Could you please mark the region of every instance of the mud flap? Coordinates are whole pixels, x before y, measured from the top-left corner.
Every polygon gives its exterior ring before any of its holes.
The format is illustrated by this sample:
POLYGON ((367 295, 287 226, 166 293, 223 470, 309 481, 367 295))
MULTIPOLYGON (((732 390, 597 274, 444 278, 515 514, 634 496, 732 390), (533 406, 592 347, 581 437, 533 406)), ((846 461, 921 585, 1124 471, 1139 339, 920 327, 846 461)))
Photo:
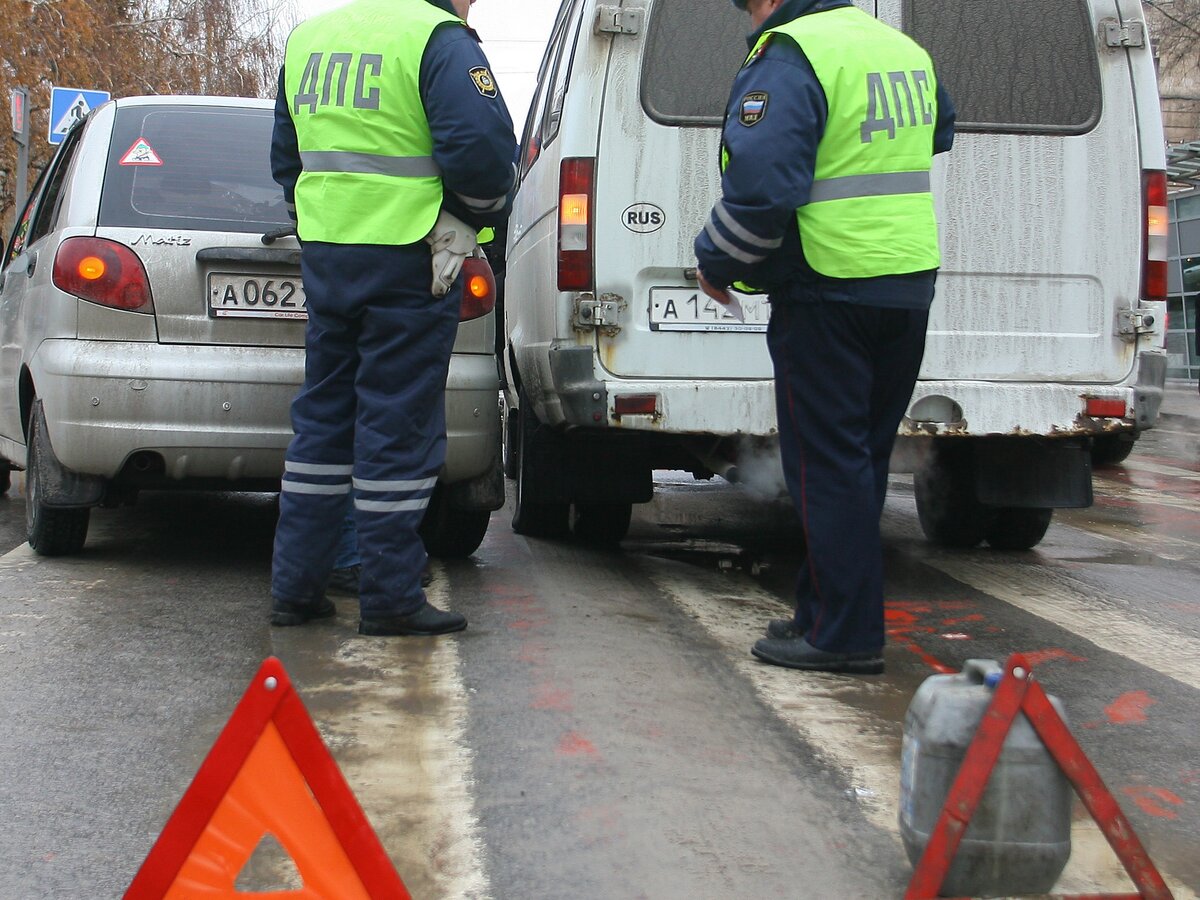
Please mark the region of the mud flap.
POLYGON ((1093 501, 1091 457, 1086 440, 1073 438, 1056 440, 1021 437, 1011 438, 981 439, 975 447, 975 484, 978 501, 990 506, 1026 508, 1082 508, 1091 506, 1093 501))
POLYGON ((29 440, 37 440, 41 449, 36 458, 39 493, 39 504, 49 508, 74 508, 95 506, 101 502, 106 488, 106 480, 102 477, 78 473, 63 466, 52 451, 44 414, 32 417, 38 433, 29 436, 29 440))
POLYGON ((447 501, 453 508, 467 510, 495 510, 501 508, 505 501, 504 475, 499 454, 497 454, 488 470, 475 478, 444 486, 447 501))

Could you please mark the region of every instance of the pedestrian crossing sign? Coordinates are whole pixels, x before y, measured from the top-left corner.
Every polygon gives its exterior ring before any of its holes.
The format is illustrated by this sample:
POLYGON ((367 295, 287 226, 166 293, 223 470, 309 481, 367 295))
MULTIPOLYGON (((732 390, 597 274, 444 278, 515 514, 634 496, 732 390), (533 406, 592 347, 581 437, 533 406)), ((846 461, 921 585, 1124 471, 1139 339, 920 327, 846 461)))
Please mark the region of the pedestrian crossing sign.
POLYGON ((60 144, 75 125, 84 120, 91 110, 112 98, 110 93, 105 91, 57 87, 52 87, 48 130, 48 139, 51 144, 60 144))

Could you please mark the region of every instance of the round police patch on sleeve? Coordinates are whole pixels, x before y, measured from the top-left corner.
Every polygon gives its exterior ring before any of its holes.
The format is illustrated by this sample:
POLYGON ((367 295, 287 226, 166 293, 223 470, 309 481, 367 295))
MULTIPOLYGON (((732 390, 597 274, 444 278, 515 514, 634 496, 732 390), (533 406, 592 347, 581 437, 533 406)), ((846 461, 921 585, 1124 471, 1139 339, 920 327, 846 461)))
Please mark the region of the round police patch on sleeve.
POLYGON ((488 68, 484 66, 477 66, 468 71, 477 89, 482 96, 489 98, 494 98, 498 96, 498 90, 493 77, 488 68))
POLYGON ((749 127, 755 125, 765 117, 769 96, 767 92, 759 91, 753 91, 744 96, 740 105, 739 120, 742 125, 749 127))

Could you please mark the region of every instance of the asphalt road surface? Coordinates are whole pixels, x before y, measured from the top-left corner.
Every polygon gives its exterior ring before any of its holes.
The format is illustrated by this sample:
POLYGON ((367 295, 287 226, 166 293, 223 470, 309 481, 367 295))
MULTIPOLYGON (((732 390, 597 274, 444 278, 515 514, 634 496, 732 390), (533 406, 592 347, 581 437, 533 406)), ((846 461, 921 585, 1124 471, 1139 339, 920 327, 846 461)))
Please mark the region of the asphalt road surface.
MULTIPOLYGON (((1039 681, 1064 703, 1074 732, 1179 898, 1200 891, 1200 404, 1194 388, 1171 391, 1158 429, 1143 436, 1128 463, 1096 472, 1096 506, 1058 514, 1043 544, 1027 553, 942 550, 921 537, 909 476, 894 475, 884 519, 889 627, 886 674, 877 678, 806 674, 758 664, 747 652, 770 617, 788 613, 799 532, 790 510, 720 482, 660 472, 655 502, 638 509, 630 535, 617 551, 517 537, 500 510, 479 553, 465 562, 437 563, 430 598, 469 615, 469 630, 441 640, 359 638, 353 601, 340 600, 338 618, 294 630, 267 627, 269 561, 276 508, 273 495, 146 494, 136 507, 96 511, 85 552, 69 559, 35 557, 25 544, 20 478, 0 508, 0 702, 6 732, 0 739, 0 897, 96 898, 122 895, 264 658, 279 657, 401 877, 415 898, 888 898, 901 896, 911 872, 896 826, 902 718, 916 688, 931 674, 959 670, 966 659, 1031 654, 1039 681)), ((1056 889, 1063 892, 1130 890, 1118 861, 1081 806, 1076 806, 1072 857, 1056 889)), ((299 888, 295 865, 277 841, 265 840, 238 879, 241 890, 299 888)))

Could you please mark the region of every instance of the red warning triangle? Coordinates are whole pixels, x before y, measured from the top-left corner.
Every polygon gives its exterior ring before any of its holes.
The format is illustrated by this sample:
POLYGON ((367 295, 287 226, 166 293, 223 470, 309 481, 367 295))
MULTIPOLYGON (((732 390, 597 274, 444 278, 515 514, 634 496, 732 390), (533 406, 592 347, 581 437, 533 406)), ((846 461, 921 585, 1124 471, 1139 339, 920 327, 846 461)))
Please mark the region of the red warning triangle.
POLYGON ((120 159, 118 164, 128 166, 160 166, 164 163, 144 137, 139 137, 120 159))
POLYGON ((315 727, 279 660, 271 656, 263 663, 126 892, 126 900, 199 897, 232 899, 249 895, 236 889, 237 878, 265 835, 273 835, 294 862, 304 885, 303 891, 253 892, 255 898, 334 898, 350 900, 410 900, 410 896, 315 727))

